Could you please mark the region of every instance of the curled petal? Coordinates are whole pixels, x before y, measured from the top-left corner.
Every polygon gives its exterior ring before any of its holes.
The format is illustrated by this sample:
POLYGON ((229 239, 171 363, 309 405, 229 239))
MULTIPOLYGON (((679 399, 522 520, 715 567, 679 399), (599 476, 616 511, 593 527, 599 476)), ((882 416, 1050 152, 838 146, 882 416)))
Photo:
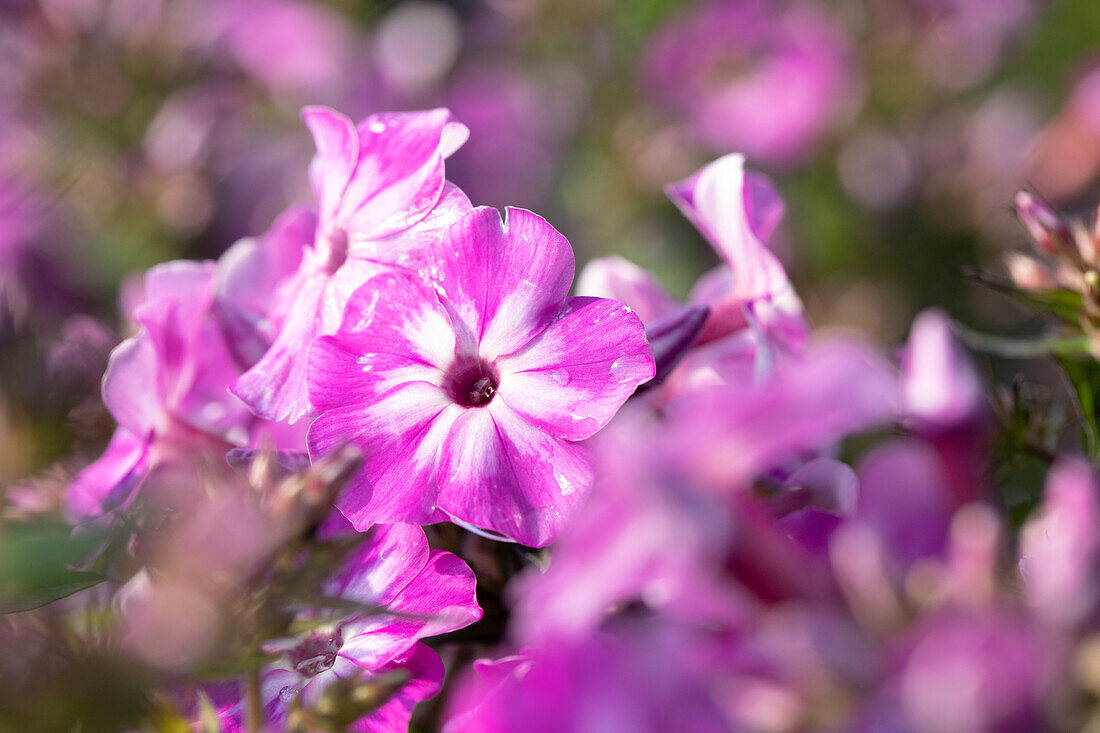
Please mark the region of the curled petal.
POLYGON ((667 194, 708 240, 730 268, 732 275, 732 295, 741 300, 750 300, 769 296, 788 287, 787 277, 781 264, 764 242, 782 215, 782 205, 770 184, 759 179, 751 185, 744 169, 744 156, 732 154, 718 159, 687 179, 668 187, 667 194))
POLYGON ((131 496, 146 474, 149 455, 149 442, 119 427, 115 433, 102 456, 83 470, 69 487, 65 500, 65 511, 70 521, 78 521, 99 515, 122 504, 131 496))
POLYGON ((311 166, 311 178, 321 214, 321 231, 343 230, 351 241, 381 239, 407 229, 425 217, 437 204, 445 186, 444 159, 465 141, 466 128, 453 120, 448 109, 437 109, 419 112, 373 114, 354 128, 346 117, 326 108, 310 107, 303 112, 303 117, 314 136, 319 151, 311 166))

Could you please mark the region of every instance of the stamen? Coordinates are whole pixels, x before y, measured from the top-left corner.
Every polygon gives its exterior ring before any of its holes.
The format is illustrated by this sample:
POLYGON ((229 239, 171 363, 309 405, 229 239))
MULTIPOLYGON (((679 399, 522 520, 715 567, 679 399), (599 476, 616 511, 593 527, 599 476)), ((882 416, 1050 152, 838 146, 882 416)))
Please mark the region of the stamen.
POLYGON ((484 407, 491 402, 499 386, 499 382, 495 369, 489 364, 479 359, 475 361, 471 360, 463 360, 456 363, 448 372, 446 383, 453 399, 456 403, 465 407, 484 407))

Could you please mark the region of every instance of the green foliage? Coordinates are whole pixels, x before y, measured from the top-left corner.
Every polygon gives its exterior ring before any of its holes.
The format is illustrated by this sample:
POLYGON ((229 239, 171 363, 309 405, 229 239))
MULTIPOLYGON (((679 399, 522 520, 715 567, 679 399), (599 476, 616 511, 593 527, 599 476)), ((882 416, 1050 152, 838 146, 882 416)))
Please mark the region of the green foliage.
POLYGON ((103 574, 73 568, 86 560, 105 540, 105 532, 94 530, 75 530, 67 524, 59 521, 43 522, 0 522, 0 615, 34 609, 95 585, 107 579, 103 574))

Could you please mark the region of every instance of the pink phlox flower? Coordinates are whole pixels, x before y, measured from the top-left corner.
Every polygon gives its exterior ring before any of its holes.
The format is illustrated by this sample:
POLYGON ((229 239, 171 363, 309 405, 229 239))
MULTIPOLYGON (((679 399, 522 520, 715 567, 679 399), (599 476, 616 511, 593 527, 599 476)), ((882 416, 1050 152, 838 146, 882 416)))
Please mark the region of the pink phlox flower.
POLYGON ((426 281, 415 274, 390 273, 376 278, 353 294, 339 332, 316 340, 309 354, 309 397, 320 414, 309 430, 310 455, 322 454, 349 440, 359 446, 367 458, 362 472, 342 494, 338 506, 358 529, 390 521, 430 522, 452 520, 532 546, 549 544, 586 497, 592 478, 589 454, 579 443, 603 427, 638 385, 653 377, 654 365, 640 320, 626 305, 608 299, 566 297, 573 278, 573 252, 567 240, 539 216, 521 209, 508 209, 505 223, 495 209, 479 207, 440 234, 426 281))
POLYGON ((837 338, 817 343, 804 353, 778 363, 773 373, 763 381, 708 387, 680 395, 665 408, 669 418, 669 440, 676 445, 676 454, 690 465, 703 484, 721 490, 739 490, 751 478, 805 452, 819 450, 849 434, 889 423, 897 417, 900 403, 897 373, 883 357, 859 341, 837 338))
POLYGON ((909 341, 901 359, 902 391, 906 413, 923 427, 942 430, 979 419, 984 411, 984 391, 981 378, 972 360, 953 333, 950 320, 946 314, 937 310, 927 310, 918 315, 912 326, 909 341))
POLYGON ((103 401, 119 425, 104 455, 78 475, 68 493, 67 505, 71 518, 93 516, 126 502, 149 469, 158 464, 205 450, 224 450, 247 443, 253 420, 246 406, 226 390, 239 371, 212 310, 215 290, 215 263, 178 261, 155 266, 144 277, 144 298, 132 313, 141 330, 113 349, 103 381, 103 401))
MULTIPOLYGON (((688 178, 668 187, 668 195, 714 248, 724 263, 701 277, 690 295, 690 304, 708 307, 707 319, 692 342, 694 349, 672 376, 671 392, 705 385, 758 380, 770 372, 777 357, 803 350, 809 330, 798 298, 777 256, 766 246, 784 216, 784 203, 767 177, 745 170, 743 156, 730 154, 708 165, 688 178)), ((595 259, 583 270, 577 286, 580 294, 616 298, 632 306, 651 330, 691 314, 664 290, 654 275, 617 256, 595 259)))
POLYGON ((348 559, 342 572, 326 585, 328 595, 385 609, 377 613, 357 614, 299 637, 272 643, 268 651, 281 654, 279 660, 263 670, 262 689, 269 720, 277 723, 284 720, 289 702, 299 695, 305 705, 315 704, 331 683, 360 676, 365 681, 392 671, 408 673, 410 679, 385 703, 351 728, 357 731, 406 731, 414 704, 437 693, 442 684, 444 669, 436 653, 418 640, 465 627, 482 617, 475 595, 475 576, 461 559, 450 553, 429 548, 423 530, 416 526, 401 524, 375 527, 361 548, 348 559))
POLYGON ((740 150, 771 164, 790 166, 804 162, 837 119, 859 102, 860 83, 844 34, 828 16, 804 4, 763 0, 712 0, 695 4, 662 26, 646 50, 644 72, 647 85, 658 99, 683 121, 694 138, 719 151, 740 150))
POLYGON ((664 449, 667 443, 662 425, 645 406, 635 403, 625 408, 594 440, 599 469, 598 480, 584 511, 556 544, 547 567, 532 568, 513 582, 508 591, 511 600, 510 637, 519 643, 536 645, 589 636, 619 610, 632 604, 666 616, 700 624, 737 625, 747 619, 755 605, 743 590, 723 578, 722 564, 733 533, 739 530, 727 505, 693 485, 693 479, 664 449))
MULTIPOLYGON (((421 112, 374 114, 355 127, 348 118, 328 108, 307 107, 302 114, 318 149, 310 167, 310 179, 317 206, 317 224, 311 241, 303 247, 298 267, 280 287, 279 300, 269 316, 276 324, 276 333, 269 349, 232 387, 259 417, 280 421, 295 422, 311 411, 306 388, 304 353, 315 336, 336 332, 351 293, 374 275, 396 267, 415 269, 423 264, 418 256, 437 231, 471 209, 464 194, 445 180, 444 160, 464 142, 468 131, 443 108, 421 112)), ((271 255, 283 258, 281 249, 271 255)))
POLYGON ((526 649, 521 656, 502 659, 495 664, 480 663, 459 680, 447 708, 444 733, 556 733, 560 731, 629 731, 639 733, 661 733, 667 731, 692 731, 696 733, 717 733, 730 730, 708 680, 705 640, 690 631, 668 624, 638 622, 619 624, 579 640, 561 640, 526 649))
POLYGON ((808 331, 800 302, 780 261, 767 245, 783 217, 786 207, 769 178, 746 171, 744 155, 730 154, 710 163, 688 178, 667 187, 669 197, 712 245, 723 261, 723 265, 702 278, 693 292, 692 300, 712 305, 711 319, 700 338, 704 342, 732 332, 745 318, 736 311, 748 308, 773 337, 795 346, 804 346, 808 331))

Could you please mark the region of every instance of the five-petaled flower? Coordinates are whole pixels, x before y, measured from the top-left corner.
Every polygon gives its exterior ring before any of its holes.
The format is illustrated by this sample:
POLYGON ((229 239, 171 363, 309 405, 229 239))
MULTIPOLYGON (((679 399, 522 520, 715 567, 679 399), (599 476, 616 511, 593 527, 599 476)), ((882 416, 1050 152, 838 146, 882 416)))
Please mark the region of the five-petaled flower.
POLYGON ((423 276, 393 273, 374 278, 353 294, 338 333, 315 340, 309 355, 309 394, 320 415, 310 428, 309 447, 314 457, 350 440, 367 456, 364 469, 343 494, 338 506, 359 530, 378 522, 402 521, 424 523, 449 520, 493 532, 526 545, 541 546, 553 541, 587 494, 592 478, 591 460, 581 442, 604 426, 638 385, 653 377, 654 365, 641 321, 618 300, 566 297, 574 275, 573 251, 566 239, 539 216, 521 209, 508 209, 505 223, 495 209, 480 207, 441 233, 423 276))

